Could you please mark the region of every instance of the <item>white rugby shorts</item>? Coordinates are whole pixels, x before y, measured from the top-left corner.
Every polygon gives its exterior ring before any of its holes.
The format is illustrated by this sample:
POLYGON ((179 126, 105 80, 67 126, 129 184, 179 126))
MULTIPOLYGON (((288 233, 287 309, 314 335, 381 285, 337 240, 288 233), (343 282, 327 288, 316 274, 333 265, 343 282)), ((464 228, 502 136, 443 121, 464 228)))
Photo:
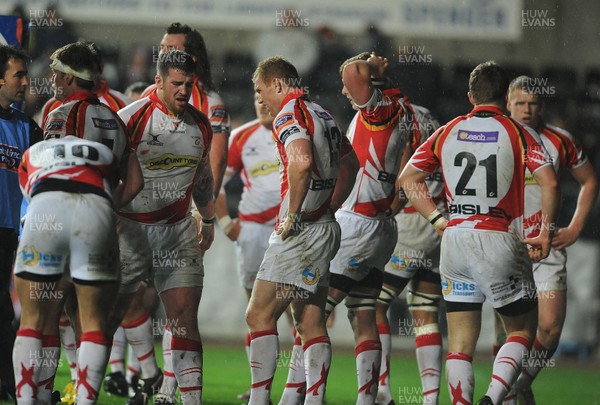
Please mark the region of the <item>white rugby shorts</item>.
POLYGON ((406 279, 410 279, 415 275, 418 270, 432 271, 439 275, 440 240, 442 240, 428 220, 418 213, 405 213, 401 212, 395 216, 398 228, 398 236, 395 248, 391 258, 385 267, 385 272, 406 279))
POLYGON ((331 217, 311 223, 301 223, 302 229, 299 234, 282 241, 280 236, 274 232, 270 236, 269 245, 257 275, 257 279, 288 285, 293 285, 313 293, 317 292, 317 287, 327 287, 329 283, 329 274, 330 262, 335 255, 340 245, 340 225, 331 217))
POLYGON ((107 198, 88 193, 71 193, 59 191, 47 191, 34 196, 28 206, 25 223, 18 248, 15 264, 15 275, 25 272, 40 276, 57 276, 66 272, 74 282, 119 281, 119 257, 116 230, 116 219, 111 203, 107 198))
POLYGON ((120 293, 132 293, 136 291, 140 281, 149 278, 153 279, 155 287, 159 293, 169 289, 183 287, 202 287, 204 274, 203 263, 203 253, 200 249, 197 239, 197 225, 195 219, 190 214, 179 222, 172 224, 145 224, 118 216, 118 228, 122 275, 120 293))
POLYGON ((398 234, 397 224, 393 217, 371 218, 341 210, 336 213, 336 218, 341 228, 341 238, 340 247, 331 264, 331 273, 343 275, 357 281, 364 279, 374 267, 381 272, 392 255, 398 234))
POLYGON ((264 224, 246 221, 240 221, 241 229, 236 243, 236 247, 238 260, 238 268, 242 287, 248 290, 252 289, 261 263, 269 244, 269 239, 274 229, 274 224, 264 224))
POLYGON ((506 232, 488 231, 451 227, 445 230, 441 243, 441 250, 440 269, 442 292, 445 300, 455 302, 481 303, 488 299, 494 308, 499 308, 521 299, 535 299, 536 292, 533 280, 532 264, 527 253, 526 247, 515 234, 506 232))
POLYGON ((536 287, 538 291, 563 291, 567 290, 567 271, 566 266, 567 258, 565 250, 561 250, 551 249, 548 257, 538 262, 533 264, 533 275, 536 287))

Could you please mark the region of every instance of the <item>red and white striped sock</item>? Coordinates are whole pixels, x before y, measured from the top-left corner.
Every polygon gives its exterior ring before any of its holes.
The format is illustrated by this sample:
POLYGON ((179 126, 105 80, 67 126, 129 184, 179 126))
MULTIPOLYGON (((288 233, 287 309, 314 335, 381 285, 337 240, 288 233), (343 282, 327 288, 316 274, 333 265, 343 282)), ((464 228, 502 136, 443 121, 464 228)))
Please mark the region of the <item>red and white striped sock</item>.
POLYGON ((442 355, 442 338, 437 324, 429 324, 415 328, 416 340, 416 355, 422 386, 423 403, 429 403, 434 404, 438 403, 440 387, 442 355))
POLYGON ((463 405, 470 405, 473 403, 474 379, 472 364, 472 357, 463 353, 448 353, 446 359, 446 376, 450 397, 452 404, 463 405))
POLYGON ((81 337, 81 342, 78 355, 78 360, 77 399, 76 401, 78 405, 95 404, 98 398, 99 392, 101 386, 108 361, 109 353, 112 341, 100 331, 84 332, 81 337))
POLYGON ((523 365, 527 366, 523 368, 518 379, 519 387, 529 387, 539 372, 548 365, 557 348, 550 349, 541 344, 537 338, 534 339, 533 347, 529 352, 527 360, 523 365))
POLYGON ((301 339, 294 328, 292 330, 294 337, 294 341, 289 365, 288 374, 283 394, 279 403, 280 405, 289 404, 297 404, 303 402, 306 391, 306 379, 304 363, 304 356, 301 339))
POLYGON ((327 378, 331 363, 331 344, 328 336, 321 336, 310 340, 303 345, 305 370, 306 370, 306 383, 307 389, 306 393, 305 404, 322 404, 324 400, 327 378))
POLYGON ((32 358, 32 353, 41 353, 42 349, 42 335, 41 331, 34 329, 20 329, 17 333, 13 348, 13 363, 16 387, 16 398, 19 405, 35 405, 37 396, 37 378, 39 374, 39 369, 34 358, 32 358))
POLYGON ((171 348, 173 335, 169 327, 166 326, 162 341, 163 357, 163 381, 159 392, 168 396, 172 400, 176 399, 177 382, 173 367, 172 352, 171 348))
POLYGON ((159 374, 159 370, 154 351, 154 345, 151 320, 150 316, 146 312, 144 315, 128 324, 123 325, 127 339, 137 358, 140 364, 142 378, 146 379, 154 377, 159 374))
POLYGON ((276 330, 265 330, 251 333, 250 352, 250 364, 252 380, 250 399, 247 405, 259 405, 268 404, 270 399, 271 387, 277 364, 277 360, 279 349, 279 345, 278 334, 276 330))
POLYGON ((72 327, 68 318, 64 319, 61 319, 59 325, 60 340, 69 364, 70 371, 71 375, 71 380, 76 382, 77 376, 77 347, 76 342, 75 333, 72 327))
POLYGON ((173 368, 179 387, 183 404, 200 404, 202 395, 203 359, 202 343, 199 341, 192 340, 176 336, 173 336, 171 340, 171 350, 173 362, 173 368))
POLYGON ((383 323, 377 324, 381 346, 381 361, 378 387, 377 402, 386 404, 393 400, 389 383, 390 371, 391 340, 391 333, 389 323, 383 323))
POLYGON ((522 365, 524 359, 527 355, 530 344, 528 340, 522 337, 516 336, 510 336, 502 346, 497 355, 494 362, 491 381, 486 394, 496 404, 501 402, 507 394, 519 375, 522 365))
POLYGON ((358 383, 358 403, 365 404, 374 404, 376 397, 380 371, 381 359, 381 344, 379 340, 366 340, 357 345, 355 349, 356 363, 358 383))
POLYGON ((41 352, 42 356, 40 360, 37 382, 38 388, 37 399, 42 403, 50 403, 57 369, 60 356, 60 340, 58 335, 43 335, 42 340, 42 348, 41 352))
MULTIPOLYGON (((517 400, 516 383, 511 385, 511 388, 505 397, 502 403, 502 405, 517 405, 517 400)), ((501 347, 501 346, 494 344, 492 347, 492 358, 495 359, 501 347)))
POLYGON ((109 358, 109 364, 112 373, 120 372, 125 374, 125 367, 124 360, 126 340, 125 333, 121 325, 116 331, 113 337, 113 342, 109 358))
POLYGON ((132 345, 128 345, 127 353, 128 352, 127 359, 126 380, 130 385, 133 377, 134 376, 139 376, 141 372, 140 368, 140 364, 131 346, 132 345))

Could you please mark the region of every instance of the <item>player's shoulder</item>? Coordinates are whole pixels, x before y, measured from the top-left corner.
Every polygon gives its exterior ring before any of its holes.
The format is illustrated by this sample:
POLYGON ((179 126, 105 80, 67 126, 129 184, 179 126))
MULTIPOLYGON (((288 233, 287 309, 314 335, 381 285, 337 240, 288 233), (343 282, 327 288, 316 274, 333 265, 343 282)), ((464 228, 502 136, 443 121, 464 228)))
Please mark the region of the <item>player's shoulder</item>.
POLYGON ((242 137, 246 134, 254 132, 260 125, 258 119, 254 119, 254 120, 249 121, 234 129, 231 134, 230 140, 233 142, 237 140, 238 138, 242 137))
POLYGON ((192 117, 193 120, 199 125, 205 125, 209 127, 211 127, 210 121, 206 114, 205 114, 197 108, 190 103, 188 103, 186 107, 186 114, 187 114, 192 117))
POLYGON ((117 113, 120 117, 126 121, 136 113, 144 108, 150 108, 152 103, 149 97, 143 97, 127 105, 120 109, 117 113))
POLYGON ((544 128, 540 131, 541 135, 547 136, 549 135, 553 135, 557 136, 561 138, 565 138, 572 141, 574 138, 572 134, 568 131, 562 128, 549 124, 544 124, 544 128))
POLYGON ((130 104, 134 101, 121 92, 117 90, 110 88, 108 92, 112 97, 118 101, 121 106, 122 107, 130 104))

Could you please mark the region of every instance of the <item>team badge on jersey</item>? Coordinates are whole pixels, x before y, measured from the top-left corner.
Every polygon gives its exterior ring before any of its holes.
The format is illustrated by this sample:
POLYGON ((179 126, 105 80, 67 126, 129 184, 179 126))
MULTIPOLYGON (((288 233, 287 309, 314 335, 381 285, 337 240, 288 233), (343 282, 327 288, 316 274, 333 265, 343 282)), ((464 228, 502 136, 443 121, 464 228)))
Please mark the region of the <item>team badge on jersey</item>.
POLYGON ((311 286, 317 283, 320 277, 320 273, 318 268, 313 271, 312 265, 308 265, 310 266, 305 267, 302 273, 302 279, 304 283, 311 286))
POLYGON ((457 139, 460 141, 469 142, 477 142, 490 143, 498 141, 498 131, 477 131, 459 130, 457 139))
POLYGON ((275 131, 278 132, 279 129, 285 126, 290 125, 293 121, 293 116, 291 113, 287 113, 280 116, 275 121, 273 126, 275 131))

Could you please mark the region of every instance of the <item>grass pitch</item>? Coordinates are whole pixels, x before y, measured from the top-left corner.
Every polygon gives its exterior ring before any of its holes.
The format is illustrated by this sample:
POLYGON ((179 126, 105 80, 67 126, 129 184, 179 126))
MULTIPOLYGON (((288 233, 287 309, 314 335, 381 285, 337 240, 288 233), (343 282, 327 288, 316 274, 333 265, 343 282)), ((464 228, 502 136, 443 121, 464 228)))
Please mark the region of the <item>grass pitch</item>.
MULTIPOLYGON (((238 405, 245 402, 236 399, 237 394, 244 392, 248 389, 250 382, 250 373, 242 343, 238 346, 206 343, 204 347, 204 376, 203 405, 238 405)), ((571 361, 557 359, 555 367, 544 370, 533 385, 537 403, 545 405, 580 404, 600 404, 600 389, 598 385, 600 378, 600 367, 596 364, 578 364, 571 361)), ((353 350, 336 348, 334 343, 333 359, 328 381, 326 401, 328 405, 352 405, 356 403, 356 376, 353 350)), ((395 396, 396 405, 405 404, 421 404, 420 396, 421 390, 416 361, 413 354, 408 352, 394 352, 391 367, 391 380, 392 392, 395 396)), ((491 374, 491 360, 484 354, 475 355, 474 370, 476 383, 475 401, 483 395, 488 385, 491 374)), ((282 354, 272 388, 272 401, 276 405, 282 392, 287 374, 287 359, 292 347, 283 343, 281 347, 282 354)), ((63 356, 54 388, 63 389, 70 377, 67 363, 63 356)), ((122 397, 109 396, 102 390, 98 405, 124 405, 127 399, 122 397)), ((442 380, 440 404, 450 404, 444 378, 442 380)), ((158 344, 155 352, 160 353, 161 348, 158 344)), ((0 401, 2 405, 11 403, 0 401)))

